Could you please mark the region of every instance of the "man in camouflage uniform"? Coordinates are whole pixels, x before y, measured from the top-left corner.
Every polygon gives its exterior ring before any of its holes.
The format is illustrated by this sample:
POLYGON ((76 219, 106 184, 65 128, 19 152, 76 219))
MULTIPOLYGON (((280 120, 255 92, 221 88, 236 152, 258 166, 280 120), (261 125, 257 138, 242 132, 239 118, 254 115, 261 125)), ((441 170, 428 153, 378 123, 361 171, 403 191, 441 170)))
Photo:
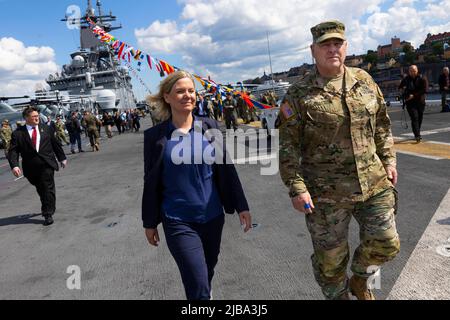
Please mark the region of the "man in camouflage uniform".
POLYGON ((60 116, 57 116, 55 126, 56 132, 55 130, 55 135, 57 139, 60 143, 62 145, 64 141, 64 144, 69 145, 65 132, 65 126, 63 122, 62 121, 60 116))
POLYGON ((99 151, 99 133, 97 127, 97 125, 99 121, 93 114, 88 111, 86 111, 82 123, 83 127, 87 128, 87 131, 92 149, 93 152, 98 151, 99 151))
POLYGON ((272 91, 267 91, 269 92, 265 92, 262 97, 262 101, 263 103, 271 106, 276 105, 276 96, 274 92, 272 91))
POLYGON ((311 29, 313 36, 312 53, 316 61, 316 68, 289 89, 280 109, 279 127, 280 131, 280 173, 283 181, 289 187, 293 205, 295 209, 306 214, 306 223, 312 238, 314 250, 312 261, 315 277, 327 299, 350 299, 349 291, 359 299, 375 299, 366 282, 372 274, 369 267, 379 266, 395 257, 400 247, 395 221, 397 193, 394 187, 397 181, 396 160, 390 122, 382 93, 371 77, 364 70, 344 67, 347 45, 344 34, 345 26, 336 20, 319 24, 311 29), (352 215, 360 226, 360 244, 354 253, 351 268, 354 276, 348 281, 346 269, 350 256, 348 244, 348 227, 352 215))
POLYGON ((237 101, 237 108, 239 116, 243 121, 246 124, 250 123, 247 105, 245 101, 240 94, 239 96, 238 94, 237 101))
POLYGON ((238 126, 235 115, 235 109, 237 108, 237 104, 235 100, 233 98, 231 94, 232 93, 226 93, 226 98, 223 102, 223 111, 225 119, 226 127, 227 129, 231 129, 231 125, 235 131, 236 129, 237 131, 238 126))
POLYGON ((9 124, 9 122, 7 119, 2 122, 2 126, 0 129, 0 139, 2 140, 4 149, 5 156, 8 157, 8 153, 10 145, 12 133, 12 130, 9 124))
POLYGON ((278 98, 274 91, 270 91, 269 94, 269 105, 271 105, 272 106, 277 104, 277 100, 278 98))
MULTIPOLYGON (((248 109, 248 117, 250 122, 253 122, 258 120, 258 117, 256 113, 256 108, 254 107, 248 107, 247 105, 248 109)), ((252 100, 256 100, 256 97, 252 94, 249 92, 247 92, 248 97, 252 100)))

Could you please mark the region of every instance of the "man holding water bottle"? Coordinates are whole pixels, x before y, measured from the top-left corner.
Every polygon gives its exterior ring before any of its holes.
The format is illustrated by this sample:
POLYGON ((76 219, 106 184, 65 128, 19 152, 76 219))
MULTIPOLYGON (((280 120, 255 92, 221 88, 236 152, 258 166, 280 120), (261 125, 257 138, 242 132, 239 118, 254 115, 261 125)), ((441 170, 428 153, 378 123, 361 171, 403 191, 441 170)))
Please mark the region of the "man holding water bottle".
POLYGON ((312 27, 313 42, 311 50, 316 62, 314 70, 292 85, 282 103, 278 121, 280 133, 280 173, 283 181, 289 189, 293 207, 306 216, 306 224, 311 235, 314 249, 312 260, 314 275, 326 299, 350 299, 350 293, 362 300, 373 300, 374 296, 368 285, 373 269, 394 258, 401 248, 395 222, 397 192, 394 187, 397 182, 396 159, 390 121, 382 93, 371 77, 361 69, 349 68, 344 65, 347 48, 344 25, 338 21, 327 21, 312 27), (360 227, 360 244, 354 253, 351 268, 353 275, 349 280, 347 276, 347 266, 350 256, 348 241, 349 223, 353 215, 360 227))

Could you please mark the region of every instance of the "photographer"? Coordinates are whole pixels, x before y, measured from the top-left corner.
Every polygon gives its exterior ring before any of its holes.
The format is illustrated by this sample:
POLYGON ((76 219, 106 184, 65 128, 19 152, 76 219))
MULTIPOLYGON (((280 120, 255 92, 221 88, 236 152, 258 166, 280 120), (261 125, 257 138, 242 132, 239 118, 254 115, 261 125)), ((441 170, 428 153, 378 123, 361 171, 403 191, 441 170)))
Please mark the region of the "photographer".
POLYGON ((423 115, 425 108, 425 96, 428 84, 426 79, 420 75, 418 69, 416 65, 411 65, 409 68, 409 75, 403 79, 398 89, 403 89, 403 95, 407 110, 409 115, 411 119, 411 123, 414 135, 417 142, 419 143, 422 139, 420 132, 421 127, 423 119, 423 115))
POLYGON ((447 96, 449 92, 450 88, 450 82, 449 69, 448 67, 444 67, 442 73, 439 78, 439 84, 442 101, 442 108, 441 112, 449 112, 449 111, 446 105, 447 105, 447 96))

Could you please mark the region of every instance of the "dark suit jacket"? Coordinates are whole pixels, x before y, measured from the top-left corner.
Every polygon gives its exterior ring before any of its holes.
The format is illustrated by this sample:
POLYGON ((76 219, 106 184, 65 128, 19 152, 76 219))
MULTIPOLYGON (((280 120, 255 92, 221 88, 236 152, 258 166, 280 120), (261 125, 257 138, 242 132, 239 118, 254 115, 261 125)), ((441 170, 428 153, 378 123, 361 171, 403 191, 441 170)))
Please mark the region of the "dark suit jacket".
POLYGON ((415 79, 411 78, 409 75, 403 79, 398 89, 405 89, 405 95, 407 96, 413 94, 414 98, 405 103, 408 105, 413 105, 418 104, 425 105, 427 88, 428 88, 428 82, 422 75, 418 75, 415 79))
POLYGON ((59 161, 67 160, 65 154, 61 146, 60 146, 50 128, 44 124, 39 125, 40 141, 39 154, 34 148, 26 126, 23 126, 14 131, 12 135, 11 144, 8 158, 11 168, 19 167, 19 154, 22 158, 22 167, 24 176, 27 177, 33 170, 33 168, 38 168, 45 164, 57 171, 59 169, 58 164, 55 159, 55 154, 59 161))
POLYGON ((206 117, 211 117, 210 111, 208 107, 208 101, 204 100, 202 101, 204 102, 198 101, 196 104, 196 106, 193 111, 193 114, 197 116, 200 116, 200 103, 202 103, 203 111, 206 117))
POLYGON ((441 74, 439 78, 439 85, 441 93, 450 91, 448 90, 450 89, 445 90, 444 88, 449 85, 447 81, 449 76, 444 75, 446 74, 441 74))
MULTIPOLYGON (((169 119, 156 126, 145 131, 144 136, 144 170, 145 174, 144 179, 144 187, 142 203, 142 216, 144 228, 156 228, 161 221, 161 207, 163 199, 162 170, 163 172, 163 156, 165 147, 167 142, 170 138, 169 133, 169 119)), ((238 213, 249 210, 248 204, 235 168, 233 164, 227 164, 224 160, 224 164, 213 164, 213 172, 214 178, 224 210, 227 214, 233 214, 237 211, 238 213)), ((216 121, 205 118, 201 118, 204 132, 210 129, 219 129, 216 121)))

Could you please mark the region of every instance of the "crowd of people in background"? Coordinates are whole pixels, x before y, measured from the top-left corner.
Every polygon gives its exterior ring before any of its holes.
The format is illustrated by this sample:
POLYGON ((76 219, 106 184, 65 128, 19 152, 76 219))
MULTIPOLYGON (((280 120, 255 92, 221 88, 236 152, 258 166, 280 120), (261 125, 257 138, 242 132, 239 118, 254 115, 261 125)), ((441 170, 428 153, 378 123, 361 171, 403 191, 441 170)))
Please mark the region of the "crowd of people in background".
MULTIPOLYGON (((140 119, 147 115, 143 110, 135 109, 129 109, 123 111, 96 113, 94 114, 89 111, 83 110, 77 110, 72 112, 64 119, 61 115, 57 115, 54 120, 51 116, 47 116, 46 124, 54 135, 60 146, 66 145, 71 147, 71 153, 84 152, 82 144, 82 133, 89 139, 92 151, 100 151, 100 145, 101 129, 104 128, 107 139, 113 138, 113 133, 112 128, 116 125, 119 135, 128 132, 139 132, 141 127, 140 119)), ((13 130, 8 120, 3 120, 0 130, 0 137, 2 141, 5 154, 7 156, 13 130)), ((23 123, 18 121, 16 124, 17 128, 21 127, 23 123)))
MULTIPOLYGON (((226 98, 221 101, 209 94, 197 93, 197 98, 196 105, 193 111, 194 116, 213 119, 217 121, 224 121, 226 125, 227 129, 236 128, 238 127, 240 123, 237 119, 242 119, 242 124, 248 124, 252 122, 258 121, 259 118, 254 107, 249 107, 241 95, 234 95, 230 93, 227 94, 226 98)), ((151 115, 154 126, 160 122, 160 117, 154 107, 151 107, 150 113, 151 115)), ((275 97, 273 93, 271 93, 271 97, 275 97)), ((252 99, 256 98, 252 96, 248 96, 252 99)), ((261 98, 265 100, 265 95, 261 98)), ((276 106, 276 102, 274 102, 273 106, 276 106)))
MULTIPOLYGON (((141 128, 140 119, 146 116, 145 111, 139 109, 117 110, 113 112, 97 112, 94 114, 83 109, 70 112, 65 119, 60 114, 53 119, 50 115, 46 117, 46 123, 54 134, 57 140, 61 146, 65 145, 70 146, 71 153, 81 152, 85 152, 82 145, 82 135, 89 139, 92 152, 100 151, 100 145, 99 140, 102 136, 102 127, 108 139, 113 138, 113 128, 116 127, 119 135, 129 132, 139 132, 141 128)), ((227 129, 237 129, 240 123, 247 124, 257 121, 259 118, 255 107, 249 107, 241 95, 234 95, 230 93, 221 101, 210 94, 206 93, 197 93, 197 98, 196 107, 192 113, 198 117, 204 117, 225 122, 227 129)), ((0 137, 3 142, 3 147, 7 156, 8 145, 13 131, 8 121, 4 120, 0 129, 0 137)), ((276 98, 274 92, 268 92, 261 96, 261 101, 266 104, 277 107, 276 98)), ((153 126, 159 123, 157 112, 150 106, 149 110, 153 126)), ((250 93, 246 92, 250 99, 256 99, 250 93)), ((24 124, 19 121, 15 125, 19 127, 24 124)))

